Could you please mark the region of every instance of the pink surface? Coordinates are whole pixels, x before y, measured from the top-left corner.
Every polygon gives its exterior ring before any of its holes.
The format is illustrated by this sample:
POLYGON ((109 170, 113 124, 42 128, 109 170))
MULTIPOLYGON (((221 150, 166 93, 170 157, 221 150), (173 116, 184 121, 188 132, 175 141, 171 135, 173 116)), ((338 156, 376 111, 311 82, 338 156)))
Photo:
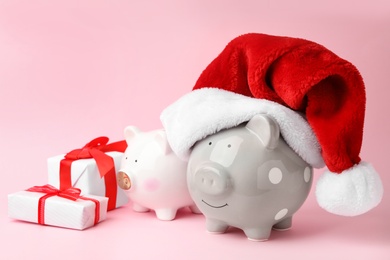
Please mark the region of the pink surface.
MULTIPOLYGON (((332 0, 319 2, 306 0, 202 1, 120 1, 52 1, 2 0, 0 6, 0 133, 3 140, 0 155, 2 178, 0 189, 0 236, 1 240, 0 259, 65 259, 73 256, 78 259, 287 259, 390 259, 390 177, 387 166, 390 128, 389 116, 390 20, 390 4, 386 1, 344 1, 332 0), (12 220, 7 217, 7 194, 47 182, 46 158, 81 146, 97 136, 106 135, 113 141, 123 139, 122 133, 125 126, 136 125, 145 131, 160 128, 159 114, 166 106, 191 89, 200 73, 233 37, 248 32, 257 32, 306 38, 322 44, 357 66, 365 80, 367 92, 367 106, 362 158, 372 163, 381 175, 385 190, 384 199, 379 206, 367 214, 355 218, 340 217, 324 212, 315 202, 314 187, 308 199, 295 217, 292 230, 284 232, 273 232, 269 241, 260 243, 248 241, 240 230, 232 229, 222 235, 210 235, 205 230, 203 217, 181 209, 176 220, 169 222, 158 221, 153 213, 136 213, 131 211, 131 205, 109 212, 107 220, 88 230, 78 231, 42 226, 12 220)), ((315 181, 322 172, 317 170, 315 181)))

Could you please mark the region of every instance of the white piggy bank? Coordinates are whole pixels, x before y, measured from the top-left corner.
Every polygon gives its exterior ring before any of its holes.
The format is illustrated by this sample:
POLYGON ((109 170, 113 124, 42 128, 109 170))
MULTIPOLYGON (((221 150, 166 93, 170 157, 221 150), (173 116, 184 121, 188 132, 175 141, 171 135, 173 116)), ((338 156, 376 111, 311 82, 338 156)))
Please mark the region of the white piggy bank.
POLYGON ((120 188, 128 191, 128 195, 133 203, 133 210, 137 212, 146 212, 150 210, 155 210, 158 219, 163 220, 173 220, 178 209, 184 207, 189 207, 193 213, 200 213, 190 196, 188 189, 186 180, 187 162, 180 160, 172 151, 167 141, 166 135, 164 130, 158 130, 147 132, 142 132, 136 127, 130 126, 125 129, 125 138, 128 145, 122 160, 121 167, 117 176, 118 184, 120 188))

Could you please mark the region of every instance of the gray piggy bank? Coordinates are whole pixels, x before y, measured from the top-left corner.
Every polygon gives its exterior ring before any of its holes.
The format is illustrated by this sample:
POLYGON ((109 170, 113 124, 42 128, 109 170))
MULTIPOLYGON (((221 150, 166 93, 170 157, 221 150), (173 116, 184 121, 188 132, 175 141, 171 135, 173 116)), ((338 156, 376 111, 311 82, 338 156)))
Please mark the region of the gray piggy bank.
POLYGON ((247 123, 236 127, 221 131, 202 140, 195 144, 190 156, 187 173, 187 181, 191 197, 206 218, 206 229, 212 233, 224 233, 230 225, 242 229, 249 240, 258 241, 268 240, 272 229, 279 230, 286 230, 291 227, 293 214, 298 210, 308 196, 312 182, 312 168, 289 147, 280 135, 277 123, 267 115, 256 115, 247 123))

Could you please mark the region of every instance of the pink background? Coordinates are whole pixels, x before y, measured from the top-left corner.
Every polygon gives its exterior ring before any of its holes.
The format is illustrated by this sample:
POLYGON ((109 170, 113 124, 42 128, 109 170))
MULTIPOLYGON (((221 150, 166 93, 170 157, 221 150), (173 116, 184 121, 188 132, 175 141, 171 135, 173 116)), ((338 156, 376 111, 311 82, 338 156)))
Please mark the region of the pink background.
MULTIPOLYGON (((80 259, 287 259, 390 259, 390 211, 389 200, 390 176, 388 172, 389 124, 390 8, 387 0, 355 1, 268 0, 238 1, 175 0, 167 1, 58 1, 0 0, 0 132, 2 140, 0 155, 1 182, 0 187, 0 259, 41 259, 74 257, 80 259), (12 220, 7 217, 7 194, 45 183, 47 178, 46 159, 81 146, 97 136, 106 135, 113 141, 122 139, 123 128, 128 125, 136 125, 145 131, 161 127, 159 116, 162 109, 190 90, 201 72, 232 38, 247 32, 257 32, 306 38, 322 44, 357 66, 366 81, 367 95, 366 123, 361 157, 373 164, 382 177, 385 193, 382 203, 368 214, 352 218, 335 216, 323 211, 316 203, 313 188, 308 199, 295 217, 292 230, 283 233, 273 232, 269 241, 258 243, 248 241, 240 230, 234 229, 223 235, 206 234, 203 216, 190 214, 187 210, 180 211, 177 219, 171 222, 158 221, 153 213, 141 214, 132 212, 130 205, 110 212, 106 221, 93 228, 83 231, 41 226, 12 220)), ((316 171, 316 180, 322 171, 316 171)))

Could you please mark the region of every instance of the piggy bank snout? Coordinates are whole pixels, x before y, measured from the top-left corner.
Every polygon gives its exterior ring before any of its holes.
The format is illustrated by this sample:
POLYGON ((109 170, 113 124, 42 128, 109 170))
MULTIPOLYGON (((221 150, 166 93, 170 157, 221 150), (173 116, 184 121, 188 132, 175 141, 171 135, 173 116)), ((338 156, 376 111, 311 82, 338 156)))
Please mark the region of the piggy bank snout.
POLYGON ((201 191, 207 194, 212 195, 217 195, 221 194, 225 192, 229 189, 230 183, 230 179, 228 174, 223 168, 217 167, 208 166, 204 166, 200 168, 195 172, 194 180, 196 187, 201 191))
POLYGON ((132 184, 131 180, 128 174, 127 174, 123 171, 119 171, 117 175, 117 181, 118 185, 121 189, 128 190, 131 188, 132 184))

